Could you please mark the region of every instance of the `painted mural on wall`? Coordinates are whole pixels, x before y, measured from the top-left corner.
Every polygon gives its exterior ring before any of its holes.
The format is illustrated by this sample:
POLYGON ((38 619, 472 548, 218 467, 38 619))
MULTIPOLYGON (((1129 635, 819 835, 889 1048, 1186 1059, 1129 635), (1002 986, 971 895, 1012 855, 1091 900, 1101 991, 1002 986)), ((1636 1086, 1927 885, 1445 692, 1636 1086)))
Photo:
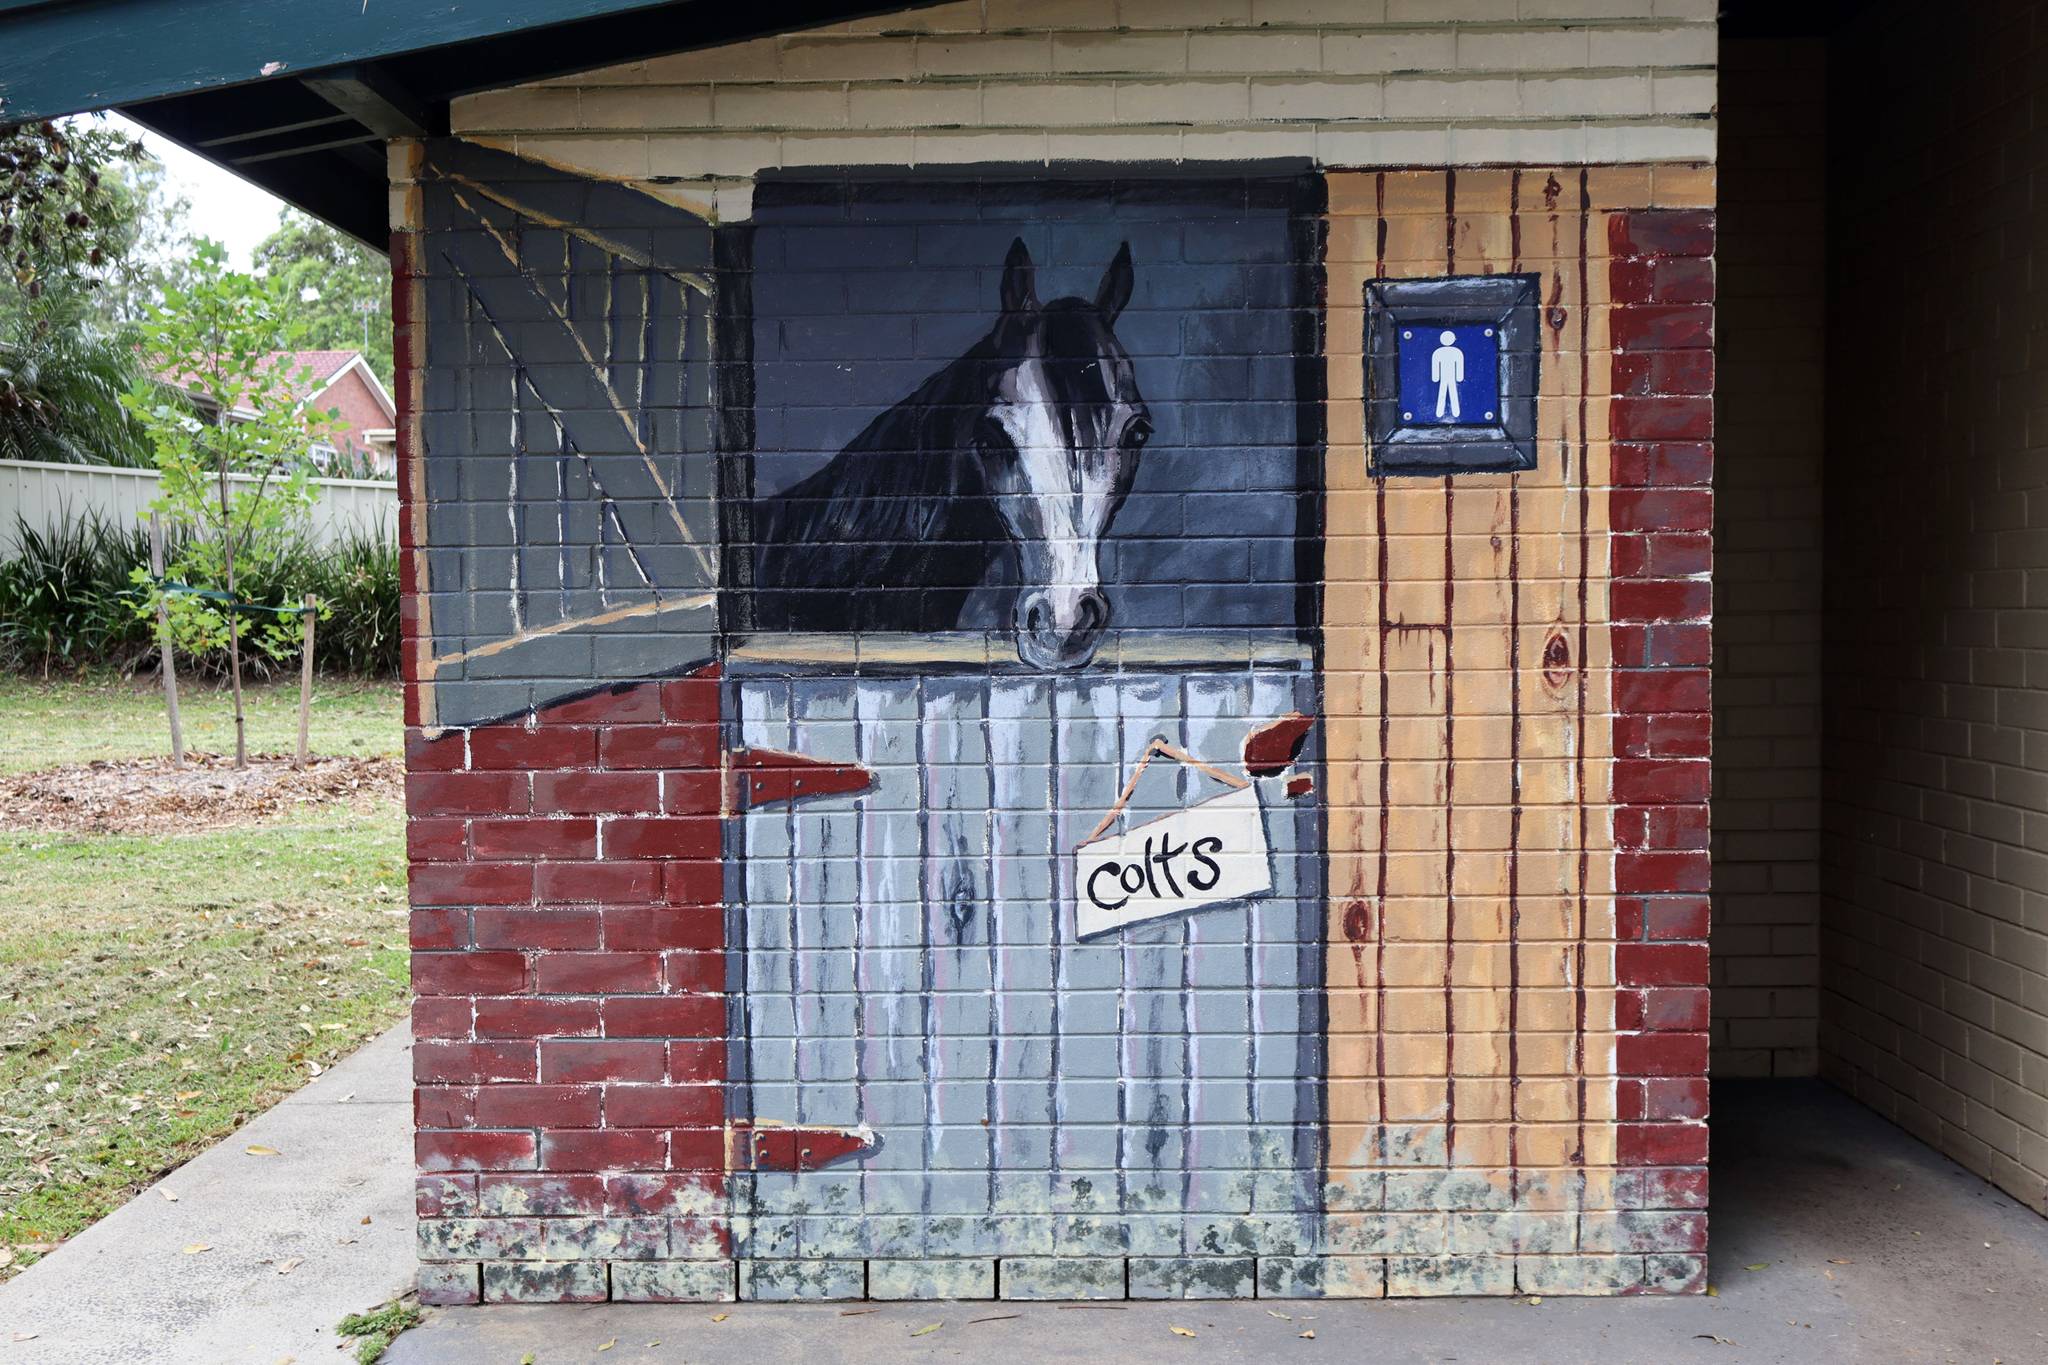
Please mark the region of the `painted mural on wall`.
MULTIPOLYGON (((596 903, 600 936, 576 955, 646 956, 669 925, 718 968, 627 992, 720 997, 719 1037, 683 1055, 670 1034, 647 1089, 716 1086, 716 1119, 647 1119, 669 1166, 691 1172, 689 1260, 735 1260, 748 1297, 857 1293, 883 1265, 925 1295, 994 1293, 994 1273, 1043 1295, 1377 1293, 1393 1281, 1496 1293, 1519 1257, 1575 1253, 1581 1209, 1614 1210, 1612 867, 1599 818, 1610 736, 1586 705, 1589 672, 1604 667, 1591 496, 1609 456, 1587 426, 1586 216, 1505 178, 1486 213, 1384 178, 1257 173, 783 172, 760 179, 744 223, 468 145, 436 144, 422 174, 428 370, 415 488, 427 725, 530 736, 580 745, 546 790, 576 790, 596 833, 563 903, 596 903), (575 784, 660 771, 633 823, 575 784), (657 868, 652 882, 599 875, 635 858, 657 868)), ((594 985, 600 1037, 637 1039, 594 985)))

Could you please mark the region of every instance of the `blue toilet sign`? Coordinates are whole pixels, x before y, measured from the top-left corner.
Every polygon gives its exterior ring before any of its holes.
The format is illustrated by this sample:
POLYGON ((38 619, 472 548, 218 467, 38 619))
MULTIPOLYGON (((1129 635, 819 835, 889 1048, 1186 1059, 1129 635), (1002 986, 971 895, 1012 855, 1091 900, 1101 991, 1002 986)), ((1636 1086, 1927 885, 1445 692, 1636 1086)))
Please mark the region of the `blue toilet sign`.
POLYGON ((1534 274, 1379 279, 1366 282, 1364 298, 1368 316, 1364 351, 1365 435, 1373 474, 1436 476, 1535 469, 1540 340, 1538 319, 1540 279, 1534 274))
POLYGON ((1399 424, 1412 427, 1470 426, 1488 427, 1500 424, 1499 335, 1491 324, 1403 322, 1397 337, 1399 424))

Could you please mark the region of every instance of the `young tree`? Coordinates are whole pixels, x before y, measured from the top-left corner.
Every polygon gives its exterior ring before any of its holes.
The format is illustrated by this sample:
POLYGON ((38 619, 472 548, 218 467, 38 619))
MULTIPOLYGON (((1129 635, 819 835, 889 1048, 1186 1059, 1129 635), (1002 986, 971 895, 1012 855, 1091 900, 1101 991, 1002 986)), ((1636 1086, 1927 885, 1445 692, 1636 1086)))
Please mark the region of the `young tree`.
POLYGON ((389 387, 392 378, 393 344, 388 310, 390 276, 384 259, 327 224, 293 209, 286 209, 280 227, 255 248, 252 263, 279 284, 303 328, 301 345, 332 349, 362 349, 373 372, 389 387))
POLYGON ((187 532, 162 584, 139 569, 135 580, 146 589, 137 610, 154 617, 159 600, 167 596, 173 639, 189 651, 227 646, 235 725, 237 769, 248 764, 240 657, 244 640, 275 660, 289 654, 301 640, 302 621, 293 613, 266 614, 253 630, 246 628, 237 596, 237 566, 279 551, 312 501, 310 445, 331 439, 338 414, 305 410, 292 395, 308 379, 273 358, 293 343, 293 327, 277 283, 227 269, 223 249, 205 242, 194 253, 195 278, 189 286, 171 288, 141 326, 144 345, 160 372, 170 375, 216 417, 208 421, 155 386, 138 383, 122 401, 149 432, 162 480, 154 509, 187 532))

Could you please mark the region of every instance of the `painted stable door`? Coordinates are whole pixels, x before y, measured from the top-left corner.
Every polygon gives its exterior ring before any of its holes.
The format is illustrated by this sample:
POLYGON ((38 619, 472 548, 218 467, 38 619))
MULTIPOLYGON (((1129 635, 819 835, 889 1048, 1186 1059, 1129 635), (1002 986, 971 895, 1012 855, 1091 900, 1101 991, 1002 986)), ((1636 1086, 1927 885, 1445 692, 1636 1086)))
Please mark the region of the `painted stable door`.
MULTIPOLYGON (((759 1125, 862 1130, 866 1151, 821 1169, 743 1175, 735 1192, 736 1254, 760 1258, 1292 1255, 1311 1249, 1318 1174, 1320 895, 1315 811, 1274 776, 1240 787, 1244 741, 1257 725, 1314 706, 1306 661, 1275 657, 1248 667, 1085 674, 736 675, 731 685, 741 744, 859 767, 871 776, 866 790, 758 808, 742 815, 741 1025, 734 1062, 736 1103, 759 1125), (1083 847, 1129 783, 1130 795, 1104 838, 1248 794, 1270 868, 1270 890, 1084 936, 1083 847), (1153 739, 1217 768, 1221 776, 1160 756, 1130 782, 1153 739)), ((1194 893, 1204 867, 1182 856, 1181 890, 1194 893)))

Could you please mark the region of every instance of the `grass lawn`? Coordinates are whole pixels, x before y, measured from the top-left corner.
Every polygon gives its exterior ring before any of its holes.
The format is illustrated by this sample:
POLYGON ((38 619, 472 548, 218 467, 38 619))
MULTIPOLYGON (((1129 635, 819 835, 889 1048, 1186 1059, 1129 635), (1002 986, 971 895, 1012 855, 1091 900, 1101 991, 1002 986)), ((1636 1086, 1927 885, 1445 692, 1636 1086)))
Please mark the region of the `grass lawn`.
MULTIPOLYGON (((364 807, 320 806, 282 820, 164 836, 68 835, 0 830, 0 1279, 92 1222, 402 1016, 408 991, 402 812, 393 801, 364 807)), ((18 770, 163 752, 160 704, 152 691, 118 683, 53 685, 0 680, 0 766, 18 770)), ((396 685, 319 683, 315 750, 359 754, 394 753, 401 743, 396 685)), ((295 733, 293 687, 253 692, 252 750, 288 749, 295 733)), ((185 716, 191 742, 214 751, 231 746, 225 695, 194 689, 185 716)))
MULTIPOLYGON (((130 681, 114 676, 48 683, 0 673, 0 772, 30 771, 67 764, 168 754, 169 740, 161 690, 152 674, 130 681)), ((402 747, 401 706, 395 682, 316 678, 310 732, 314 752, 365 757, 399 753, 402 747)), ((290 753, 296 745, 298 690, 296 678, 287 683, 270 683, 244 688, 250 753, 290 753)), ((182 724, 188 750, 233 754, 232 700, 227 690, 187 683, 180 690, 182 724)))

